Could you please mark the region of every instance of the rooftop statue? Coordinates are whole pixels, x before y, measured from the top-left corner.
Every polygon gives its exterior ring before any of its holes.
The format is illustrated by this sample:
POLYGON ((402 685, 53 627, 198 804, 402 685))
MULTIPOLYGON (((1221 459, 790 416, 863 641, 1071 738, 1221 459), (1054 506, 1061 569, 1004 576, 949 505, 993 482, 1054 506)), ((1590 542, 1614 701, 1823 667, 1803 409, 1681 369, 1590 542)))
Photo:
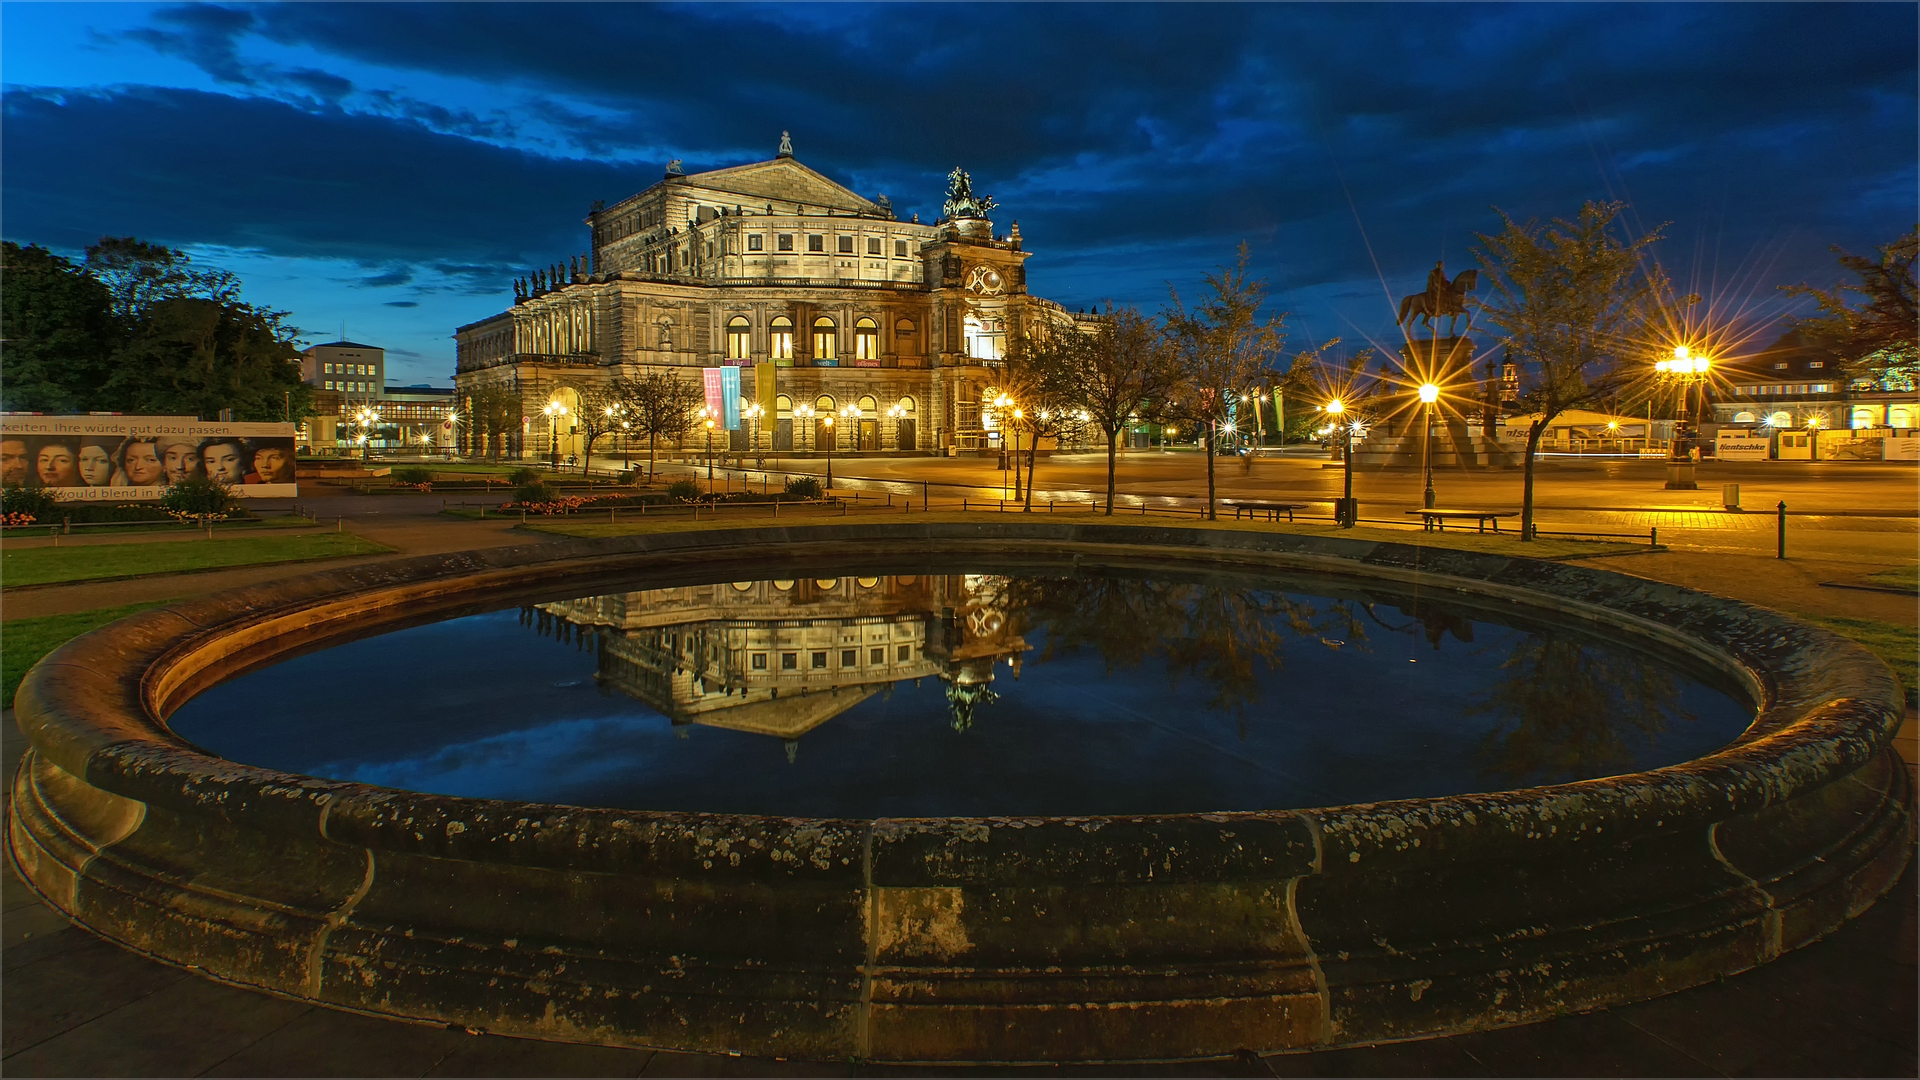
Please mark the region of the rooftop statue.
POLYGON ((789 131, 783 130, 777 153, 777 156, 784 157, 793 157, 793 151, 789 131))
POLYGON ((960 218, 986 218, 997 204, 990 196, 975 196, 972 190, 970 177, 963 169, 956 167, 949 175, 948 195, 944 205, 944 213, 949 219, 960 218))
POLYGON ((1410 325, 1411 319, 1418 315, 1430 331, 1434 317, 1445 316, 1449 318, 1449 330, 1451 334, 1454 320, 1461 316, 1470 317, 1466 305, 1466 293, 1477 288, 1477 269, 1464 270, 1449 283, 1441 261, 1429 273, 1426 290, 1422 293, 1405 296, 1401 301, 1397 322, 1410 325))

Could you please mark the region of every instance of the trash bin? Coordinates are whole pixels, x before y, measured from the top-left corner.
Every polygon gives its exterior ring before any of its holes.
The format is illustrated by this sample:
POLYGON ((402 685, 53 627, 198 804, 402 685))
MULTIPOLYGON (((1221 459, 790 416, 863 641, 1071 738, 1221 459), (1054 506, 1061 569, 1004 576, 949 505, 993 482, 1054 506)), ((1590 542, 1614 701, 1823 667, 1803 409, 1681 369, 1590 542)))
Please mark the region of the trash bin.
POLYGON ((1740 485, 1735 483, 1723 484, 1723 506, 1729 510, 1740 510, 1740 485))

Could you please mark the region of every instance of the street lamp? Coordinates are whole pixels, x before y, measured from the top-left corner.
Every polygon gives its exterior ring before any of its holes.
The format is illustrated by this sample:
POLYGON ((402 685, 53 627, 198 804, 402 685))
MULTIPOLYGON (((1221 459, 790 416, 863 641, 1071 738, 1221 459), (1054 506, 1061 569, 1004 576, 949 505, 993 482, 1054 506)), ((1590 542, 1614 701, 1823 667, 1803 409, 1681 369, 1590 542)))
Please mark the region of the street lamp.
POLYGON ((567 414, 568 408, 557 400, 550 400, 543 408, 543 412, 548 416, 550 423, 550 468, 557 471, 559 460, 558 454, 557 427, 559 418, 567 414))
POLYGON ((750 439, 753 453, 758 455, 760 451, 758 444, 758 419, 764 415, 764 407, 755 402, 742 410, 742 415, 750 421, 750 439))
POLYGON ((856 404, 850 404, 843 407, 840 411, 841 418, 849 422, 855 437, 855 451, 857 452, 862 449, 859 442, 859 421, 863 415, 863 410, 856 404))
POLYGON ((1436 498, 1433 481, 1432 445, 1434 405, 1439 395, 1440 389, 1435 383, 1427 382, 1420 386, 1418 392, 1419 399, 1425 405, 1425 437, 1423 441, 1423 456, 1425 479, 1425 487, 1423 497, 1424 508, 1433 509, 1436 505, 1436 498))
POLYGON ((709 416, 703 421, 706 434, 706 447, 710 497, 714 492, 714 462, 712 450, 712 442, 713 432, 716 426, 713 418, 709 416))
POLYGON ((1349 528, 1354 527, 1357 517, 1353 494, 1352 449, 1352 425, 1344 421, 1345 404, 1341 399, 1335 398, 1327 403, 1323 408, 1343 431, 1344 495, 1336 514, 1336 518, 1342 527, 1349 528))
POLYGON ((1680 408, 1668 460, 1668 477, 1665 488, 1676 490, 1697 490, 1694 452, 1697 441, 1697 432, 1690 414, 1690 392, 1695 384, 1700 384, 1700 413, 1705 412, 1705 394, 1704 383, 1711 366, 1710 358, 1692 355, 1687 345, 1674 347, 1671 359, 1656 360, 1655 371, 1680 383, 1680 408))
POLYGON ((821 417, 821 422, 824 427, 827 444, 827 451, 825 481, 826 488, 831 489, 833 484, 832 475, 832 456, 836 440, 833 430, 834 415, 830 412, 821 417))
POLYGON ((1023 419, 1024 414, 1022 409, 1016 406, 1013 410, 1013 417, 1016 422, 1012 429, 1014 442, 1013 455, 1013 479, 1014 485, 1013 496, 1016 501, 1022 499, 1023 481, 1019 459, 1020 453, 1020 433, 1018 422, 1023 419))

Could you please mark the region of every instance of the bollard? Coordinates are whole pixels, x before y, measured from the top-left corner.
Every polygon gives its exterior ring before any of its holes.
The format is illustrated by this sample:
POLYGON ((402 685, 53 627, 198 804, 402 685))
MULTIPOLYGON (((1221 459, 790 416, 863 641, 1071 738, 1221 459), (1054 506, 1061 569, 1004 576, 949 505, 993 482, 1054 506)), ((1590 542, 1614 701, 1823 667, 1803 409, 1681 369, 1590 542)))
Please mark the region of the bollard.
POLYGON ((336 526, 336 533, 343 533, 343 525, 344 517, 337 517, 336 526))
POLYGON ((929 505, 929 486, 928 482, 923 481, 923 512, 927 510, 929 505))
POLYGON ((1783 499, 1778 503, 1777 512, 1777 558, 1782 560, 1786 559, 1786 523, 1787 505, 1783 499))
POLYGON ((1657 543, 1657 526, 1650 527, 1650 547, 1658 546, 1657 543))

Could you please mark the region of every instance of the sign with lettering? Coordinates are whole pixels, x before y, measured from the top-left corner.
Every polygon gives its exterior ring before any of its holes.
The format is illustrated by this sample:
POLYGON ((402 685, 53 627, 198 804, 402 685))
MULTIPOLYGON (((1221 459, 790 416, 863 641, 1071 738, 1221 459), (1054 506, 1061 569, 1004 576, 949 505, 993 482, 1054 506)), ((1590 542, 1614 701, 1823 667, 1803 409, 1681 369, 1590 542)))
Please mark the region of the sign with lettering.
POLYGON ((0 414, 0 484, 46 489, 61 501, 157 500, 169 484, 192 478, 209 478, 231 486, 235 495, 246 497, 297 497, 295 427, 287 423, 204 422, 188 417, 0 414))
POLYGON ((1735 461, 1769 460, 1770 455, 1771 439, 1768 435, 1734 431, 1723 429, 1717 433, 1715 441, 1715 455, 1717 459, 1735 461))

